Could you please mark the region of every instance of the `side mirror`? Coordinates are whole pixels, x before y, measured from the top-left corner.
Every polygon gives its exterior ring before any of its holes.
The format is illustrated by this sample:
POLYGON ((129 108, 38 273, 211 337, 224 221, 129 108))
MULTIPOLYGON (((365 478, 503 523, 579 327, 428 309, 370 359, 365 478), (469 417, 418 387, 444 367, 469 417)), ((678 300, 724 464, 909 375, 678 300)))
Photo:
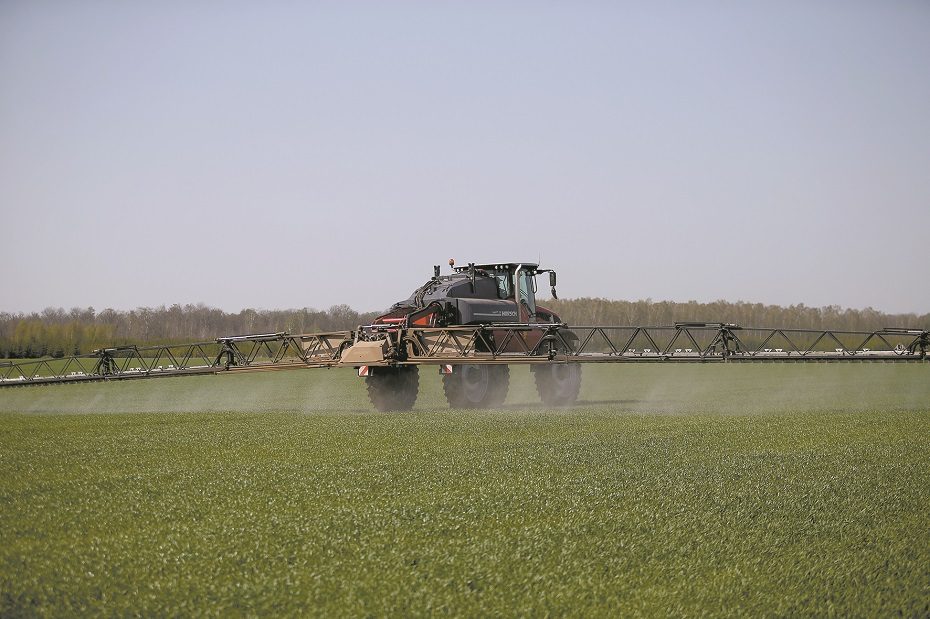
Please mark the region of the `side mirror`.
POLYGON ((550 271, 549 274, 549 284, 552 288, 556 286, 557 277, 556 279, 556 274, 554 271, 550 271))

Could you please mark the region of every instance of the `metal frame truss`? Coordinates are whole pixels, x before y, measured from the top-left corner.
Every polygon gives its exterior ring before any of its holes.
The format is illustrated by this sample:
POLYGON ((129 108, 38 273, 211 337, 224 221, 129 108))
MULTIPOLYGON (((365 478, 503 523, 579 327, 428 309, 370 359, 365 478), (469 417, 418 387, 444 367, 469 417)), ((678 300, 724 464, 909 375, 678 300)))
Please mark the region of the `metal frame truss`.
POLYGON ((665 326, 569 326, 561 324, 499 324, 495 325, 405 328, 394 325, 370 325, 356 330, 292 335, 285 332, 222 337, 210 342, 143 347, 125 346, 101 349, 87 355, 0 363, 0 386, 145 378, 163 376, 355 365, 341 361, 344 350, 359 341, 385 341, 383 359, 372 361, 370 365, 508 364, 680 362, 930 362, 930 330, 888 327, 877 331, 849 331, 742 327, 733 324, 688 322, 665 326))

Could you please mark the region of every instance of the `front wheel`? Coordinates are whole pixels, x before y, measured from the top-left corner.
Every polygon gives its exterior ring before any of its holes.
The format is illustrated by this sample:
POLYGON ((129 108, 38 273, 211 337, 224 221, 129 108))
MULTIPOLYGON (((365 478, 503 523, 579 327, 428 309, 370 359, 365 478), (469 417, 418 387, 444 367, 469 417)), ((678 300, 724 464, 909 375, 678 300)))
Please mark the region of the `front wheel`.
POLYGON ((454 408, 486 408, 500 406, 506 398, 509 388, 509 367, 505 365, 453 365, 452 374, 443 374, 443 387, 449 405, 454 408))
POLYGON ((395 367, 378 367, 370 368, 370 374, 366 377, 367 391, 372 405, 380 412, 402 411, 411 410, 417 398, 419 380, 417 366, 397 366, 395 367))
POLYGON ((552 363, 532 367, 538 393, 543 404, 556 407, 569 406, 575 403, 579 395, 581 383, 581 365, 577 363, 552 363))

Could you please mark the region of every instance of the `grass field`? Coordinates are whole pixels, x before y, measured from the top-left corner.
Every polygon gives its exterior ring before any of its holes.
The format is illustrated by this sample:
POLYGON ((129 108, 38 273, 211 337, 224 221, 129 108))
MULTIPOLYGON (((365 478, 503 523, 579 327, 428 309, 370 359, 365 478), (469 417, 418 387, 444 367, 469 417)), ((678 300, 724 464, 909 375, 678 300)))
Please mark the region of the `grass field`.
POLYGON ((581 403, 570 410, 545 410, 538 404, 527 369, 514 367, 511 395, 503 408, 493 411, 450 411, 445 405, 435 368, 421 371, 421 397, 413 413, 379 414, 370 411, 362 382, 349 371, 327 370, 1 389, 0 401, 0 616, 248 614, 389 615, 746 615, 927 616, 930 611, 930 365, 794 365, 586 367, 581 403))

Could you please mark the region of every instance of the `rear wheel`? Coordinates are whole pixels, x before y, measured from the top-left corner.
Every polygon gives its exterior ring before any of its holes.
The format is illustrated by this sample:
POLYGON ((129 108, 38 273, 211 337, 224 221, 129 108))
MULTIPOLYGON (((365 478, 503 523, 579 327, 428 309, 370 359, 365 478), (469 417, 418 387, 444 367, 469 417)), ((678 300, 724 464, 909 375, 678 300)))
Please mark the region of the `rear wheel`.
POLYGON ((505 365, 453 365, 451 374, 443 374, 443 387, 449 405, 454 408, 484 408, 500 406, 506 398, 509 388, 509 367, 505 365))
POLYGON ((553 363, 532 367, 538 393, 542 402, 549 406, 569 406, 575 403, 580 392, 581 380, 581 365, 577 363, 553 363))
POLYGON ((385 412, 410 410, 416 401, 418 392, 418 368, 414 366, 397 366, 395 367, 376 367, 370 369, 370 374, 366 378, 366 382, 369 398, 372 404, 378 411, 385 412))

